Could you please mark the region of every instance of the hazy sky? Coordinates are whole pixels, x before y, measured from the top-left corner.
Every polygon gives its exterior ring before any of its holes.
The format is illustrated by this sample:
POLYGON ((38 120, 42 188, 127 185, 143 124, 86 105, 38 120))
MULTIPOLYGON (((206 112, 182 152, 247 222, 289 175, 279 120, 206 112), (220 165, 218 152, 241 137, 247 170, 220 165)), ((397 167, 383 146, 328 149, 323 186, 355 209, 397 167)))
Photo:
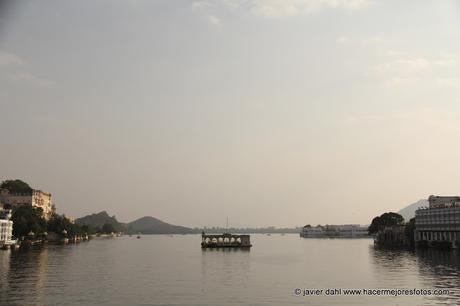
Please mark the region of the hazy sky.
POLYGON ((289 0, 153 1, 142 0, 78 1, 41 1, 2 1, 0 16, 0 179, 21 178, 36 188, 51 192, 59 212, 75 217, 104 210, 126 222, 149 214, 171 223, 189 226, 224 226, 227 215, 231 226, 288 226, 324 223, 368 223, 375 215, 399 209, 431 194, 460 195, 460 4, 456 1, 289 0))

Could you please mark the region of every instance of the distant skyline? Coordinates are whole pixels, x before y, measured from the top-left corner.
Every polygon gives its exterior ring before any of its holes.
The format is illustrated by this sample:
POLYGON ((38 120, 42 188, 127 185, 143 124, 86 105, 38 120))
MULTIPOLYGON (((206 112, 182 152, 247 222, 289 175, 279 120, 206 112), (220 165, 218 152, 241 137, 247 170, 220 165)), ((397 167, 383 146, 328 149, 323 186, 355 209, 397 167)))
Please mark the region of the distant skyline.
POLYGON ((373 217, 387 211, 396 211, 430 195, 460 195, 460 142, 460 4, 456 1, 302 0, 172 1, 168 0, 34 1, 0 1, 0 180, 20 178, 35 188, 50 192, 59 212, 76 218, 103 210, 125 222, 149 215, 173 224, 194 227, 225 226, 227 215, 231 227, 279 226, 288 227, 309 224, 369 223, 373 217))

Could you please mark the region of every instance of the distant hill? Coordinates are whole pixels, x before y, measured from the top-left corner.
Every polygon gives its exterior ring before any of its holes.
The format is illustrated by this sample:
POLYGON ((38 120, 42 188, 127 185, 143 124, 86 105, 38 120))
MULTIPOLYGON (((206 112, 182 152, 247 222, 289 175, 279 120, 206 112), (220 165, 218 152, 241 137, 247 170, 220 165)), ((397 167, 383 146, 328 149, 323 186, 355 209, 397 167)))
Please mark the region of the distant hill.
POLYGON ((397 212, 404 217, 404 219, 406 222, 415 217, 415 211, 420 207, 427 207, 428 205, 428 200, 424 199, 422 199, 420 200, 407 206, 399 211, 397 212))
POLYGON ((100 213, 88 215, 84 217, 76 219, 75 223, 79 225, 86 225, 98 229, 102 228, 103 225, 107 223, 113 225, 115 230, 119 232, 124 232, 148 234, 178 234, 193 233, 193 229, 181 226, 172 225, 150 216, 143 217, 127 224, 118 222, 115 216, 111 216, 105 211, 100 212, 100 213))
POLYGON ((103 227, 103 225, 107 223, 112 225, 114 227, 115 231, 120 232, 126 231, 126 227, 123 223, 118 222, 115 216, 110 217, 106 211, 102 211, 102 212, 95 214, 88 215, 84 217, 76 219, 75 223, 79 225, 86 225, 94 228, 95 229, 99 229, 103 227))
POLYGON ((138 232, 145 234, 179 234, 192 233, 193 229, 181 226, 172 225, 150 216, 146 216, 129 223, 127 225, 129 231, 137 233, 138 232))

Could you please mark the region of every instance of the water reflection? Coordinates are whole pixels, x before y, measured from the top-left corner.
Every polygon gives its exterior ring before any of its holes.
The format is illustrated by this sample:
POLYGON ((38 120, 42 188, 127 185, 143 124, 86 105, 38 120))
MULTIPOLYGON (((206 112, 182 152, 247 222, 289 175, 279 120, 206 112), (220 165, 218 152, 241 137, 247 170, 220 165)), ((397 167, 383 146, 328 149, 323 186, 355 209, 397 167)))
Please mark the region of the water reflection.
POLYGON ((457 271, 460 269, 460 250, 439 250, 428 248, 430 249, 417 249, 416 252, 421 264, 430 266, 443 268, 443 273, 446 271, 444 268, 450 268, 457 271))
POLYGON ((272 305, 299 305, 311 303, 331 305, 349 304, 358 305, 376 304, 381 305, 407 305, 460 304, 460 296, 457 288, 460 288, 460 251, 421 250, 411 251, 375 248, 369 241, 359 240, 315 239, 301 240, 296 236, 279 237, 275 236, 255 235, 253 249, 201 249, 196 236, 148 236, 140 240, 127 238, 95 240, 87 244, 61 246, 51 245, 18 252, 0 251, 0 305, 128 305, 132 304, 217 305, 245 305, 249 304, 272 305), (422 289, 449 288, 453 291, 450 296, 432 297, 346 297, 321 297, 309 299, 300 299, 292 294, 292 289, 297 288, 417 288, 422 289))
POLYGON ((370 245, 369 247, 370 257, 373 261, 374 265, 377 269, 392 270, 398 270, 404 268, 413 263, 415 259, 414 254, 415 254, 412 250, 396 249, 383 248, 376 246, 370 245))
POLYGON ((240 298, 241 290, 248 287, 250 276, 250 253, 249 249, 231 248, 207 248, 202 250, 201 263, 201 293, 207 297, 207 299, 216 301, 216 304, 223 297, 227 297, 234 302, 240 298))
POLYGON ((3 293, 9 291, 8 284, 9 286, 8 279, 7 275, 8 276, 10 268, 10 256, 11 250, 6 250, 8 251, 0 251, 0 262, 0 301, 2 301, 2 295, 3 293))
POLYGON ((428 305, 433 304, 448 304, 446 305, 460 304, 460 281, 459 277, 460 273, 460 252, 456 250, 451 251, 431 249, 418 249, 414 251, 389 249, 370 246, 370 256, 376 276, 380 278, 379 283, 387 279, 392 287, 410 288, 445 289, 449 289, 451 293, 447 296, 427 296, 423 298, 424 302, 428 305))
POLYGON ((460 281, 459 277, 460 273, 460 255, 457 250, 445 251, 446 250, 424 249, 418 249, 416 253, 419 261, 418 264, 420 274, 425 283, 432 288, 448 288, 450 291, 450 295, 445 297, 429 298, 430 300, 450 305, 455 304, 460 304, 460 281))
POLYGON ((202 252, 250 252, 250 248, 225 248, 216 247, 212 248, 202 248, 202 252))
MULTIPOLYGON (((48 249, 45 247, 35 247, 30 249, 23 249, 15 251, 7 251, 6 254, 1 254, 2 262, 8 264, 8 266, 2 265, 2 269, 0 278, 2 279, 2 292, 5 293, 7 292, 14 295, 26 292, 28 296, 33 295, 35 304, 43 299, 43 289, 47 281, 48 255, 48 249)), ((0 302, 11 305, 14 301, 8 301, 6 295, 3 295, 0 302)), ((33 301, 27 301, 31 303, 33 301)))
POLYGON ((371 264, 375 280, 375 285, 382 287, 382 285, 388 288, 417 288, 421 286, 420 280, 417 271, 417 260, 414 252, 407 250, 382 248, 374 246, 370 246, 369 249, 371 264))

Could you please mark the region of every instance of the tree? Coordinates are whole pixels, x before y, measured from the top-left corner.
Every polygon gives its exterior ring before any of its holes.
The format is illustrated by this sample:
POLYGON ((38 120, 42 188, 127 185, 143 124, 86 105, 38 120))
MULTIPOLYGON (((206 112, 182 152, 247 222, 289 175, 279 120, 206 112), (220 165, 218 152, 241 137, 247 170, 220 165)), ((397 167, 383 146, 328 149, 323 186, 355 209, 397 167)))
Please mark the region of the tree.
POLYGON ((381 218, 382 217, 378 216, 374 218, 373 219, 370 226, 369 225, 368 232, 370 234, 374 234, 378 232, 379 231, 382 224, 381 218))
POLYGON ((403 225, 404 223, 404 218, 400 215, 396 213, 392 212, 388 212, 376 217, 373 219, 371 224, 368 229, 369 234, 374 234, 381 230, 383 230, 386 226, 403 225))
POLYGON ((13 236, 18 237, 27 236, 31 231, 35 234, 43 234, 46 230, 46 220, 42 216, 42 209, 40 208, 33 207, 29 205, 22 205, 14 208, 11 219, 13 222, 13 236))
POLYGON ((47 228, 49 232, 53 232, 60 235, 65 230, 68 234, 72 226, 71 225, 70 220, 69 220, 63 216, 55 214, 52 216, 48 222, 47 228))
POLYGON ((26 183, 21 180, 17 179, 15 180, 7 180, 3 181, 0 187, 1 188, 7 189, 10 193, 15 194, 29 194, 32 192, 32 188, 26 183))
POLYGON ((102 232, 107 234, 115 232, 115 229, 113 225, 109 223, 105 223, 102 228, 102 232))
POLYGON ((405 232, 406 238, 408 242, 411 247, 415 246, 415 239, 414 235, 415 231, 415 218, 411 218, 407 224, 406 222, 405 228, 405 232))
POLYGON ((73 223, 67 218, 63 215, 54 214, 48 222, 47 227, 49 232, 54 232, 60 235, 61 235, 64 230, 68 233, 66 234, 72 237, 73 236, 81 235, 86 232, 81 227, 76 224, 73 223))
POLYGON ((82 229, 83 233, 89 234, 93 234, 97 231, 94 228, 88 225, 85 225, 81 226, 81 231, 82 229))

